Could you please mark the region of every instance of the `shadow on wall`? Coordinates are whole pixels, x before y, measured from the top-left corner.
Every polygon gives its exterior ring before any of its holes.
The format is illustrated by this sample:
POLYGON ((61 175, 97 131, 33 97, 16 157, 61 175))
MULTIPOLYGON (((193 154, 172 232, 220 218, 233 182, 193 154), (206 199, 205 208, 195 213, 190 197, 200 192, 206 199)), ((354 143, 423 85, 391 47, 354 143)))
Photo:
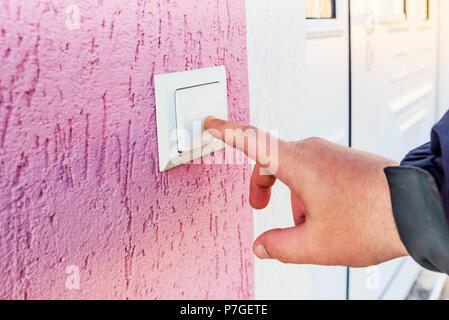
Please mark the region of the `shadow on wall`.
POLYGON ((80 0, 69 6, 66 1, 34 1, 16 0, 3 2, 0 7, 0 152, 0 298, 62 298, 199 298, 253 298, 252 213, 246 196, 250 173, 248 166, 226 166, 186 165, 162 174, 157 169, 158 162, 153 79, 154 74, 225 64, 228 74, 230 119, 243 122, 249 121, 245 11, 245 0, 233 1, 220 0, 182 1, 96 1, 80 0))

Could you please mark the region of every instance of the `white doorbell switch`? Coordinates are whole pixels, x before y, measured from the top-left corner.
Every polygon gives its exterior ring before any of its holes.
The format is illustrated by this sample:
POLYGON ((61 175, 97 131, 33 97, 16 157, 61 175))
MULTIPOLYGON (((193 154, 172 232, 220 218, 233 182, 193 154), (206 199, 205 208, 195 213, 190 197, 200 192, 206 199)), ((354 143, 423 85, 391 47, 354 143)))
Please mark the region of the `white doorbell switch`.
POLYGON ((204 119, 210 115, 223 119, 228 119, 227 104, 227 94, 226 69, 222 66, 182 72, 156 75, 155 81, 156 110, 159 153, 159 168, 161 172, 219 150, 225 147, 223 143, 213 138, 204 128, 204 119))
POLYGON ((176 90, 175 100, 176 110, 176 115, 178 134, 177 140, 179 152, 188 152, 205 146, 212 141, 212 137, 204 130, 203 123, 207 116, 213 115, 219 118, 227 117, 227 106, 225 110, 223 106, 227 105, 226 97, 223 93, 223 85, 217 81, 213 83, 205 84, 176 90))

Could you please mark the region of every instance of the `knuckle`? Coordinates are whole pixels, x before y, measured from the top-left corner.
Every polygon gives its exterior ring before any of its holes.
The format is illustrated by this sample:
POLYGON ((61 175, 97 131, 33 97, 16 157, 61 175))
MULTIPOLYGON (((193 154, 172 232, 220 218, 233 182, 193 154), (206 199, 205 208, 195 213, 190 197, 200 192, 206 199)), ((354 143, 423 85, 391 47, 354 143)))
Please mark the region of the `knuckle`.
POLYGON ((301 159, 307 159, 307 157, 314 154, 321 149, 325 147, 326 140, 316 137, 311 137, 295 143, 295 149, 297 156, 301 159))
POLYGON ((277 256, 277 260, 282 263, 286 264, 290 262, 288 258, 283 254, 280 254, 278 258, 277 256))
POLYGON ((310 149, 318 147, 322 145, 325 141, 324 139, 316 137, 310 137, 299 142, 299 146, 304 149, 310 149))
POLYGON ((289 256, 286 252, 282 245, 278 243, 275 244, 276 259, 282 263, 289 263, 290 261, 289 256))

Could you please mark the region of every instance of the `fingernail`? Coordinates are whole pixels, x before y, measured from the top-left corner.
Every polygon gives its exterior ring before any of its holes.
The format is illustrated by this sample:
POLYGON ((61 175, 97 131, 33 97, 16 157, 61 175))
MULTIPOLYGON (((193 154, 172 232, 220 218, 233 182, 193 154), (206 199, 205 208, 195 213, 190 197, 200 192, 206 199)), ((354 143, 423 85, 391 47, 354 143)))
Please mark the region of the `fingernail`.
POLYGON ((203 124, 204 124, 206 130, 207 130, 210 128, 205 124, 209 123, 207 122, 215 119, 215 117, 211 116, 209 116, 205 119, 204 120, 203 124))
POLYGON ((254 252, 256 256, 260 259, 271 259, 271 258, 265 249, 263 245, 260 244, 256 246, 254 252))

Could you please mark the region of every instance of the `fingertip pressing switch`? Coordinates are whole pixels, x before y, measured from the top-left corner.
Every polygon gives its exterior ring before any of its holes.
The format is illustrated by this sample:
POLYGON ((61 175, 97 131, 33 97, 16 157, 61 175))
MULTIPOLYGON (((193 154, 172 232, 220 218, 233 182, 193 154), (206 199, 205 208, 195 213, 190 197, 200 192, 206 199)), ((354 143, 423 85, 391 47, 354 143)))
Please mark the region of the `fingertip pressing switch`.
POLYGON ((156 111, 159 153, 159 167, 161 172, 219 150, 223 148, 223 143, 213 138, 204 128, 205 117, 212 116, 223 119, 228 119, 227 104, 227 94, 226 69, 222 66, 182 72, 164 74, 155 76, 156 111))
POLYGON ((226 109, 222 107, 226 105, 226 98, 223 94, 222 85, 219 81, 186 88, 177 89, 175 96, 177 135, 178 152, 183 153, 188 152, 205 146, 213 140, 212 136, 204 129, 204 121, 208 116, 212 115, 218 118, 227 118, 226 109))

